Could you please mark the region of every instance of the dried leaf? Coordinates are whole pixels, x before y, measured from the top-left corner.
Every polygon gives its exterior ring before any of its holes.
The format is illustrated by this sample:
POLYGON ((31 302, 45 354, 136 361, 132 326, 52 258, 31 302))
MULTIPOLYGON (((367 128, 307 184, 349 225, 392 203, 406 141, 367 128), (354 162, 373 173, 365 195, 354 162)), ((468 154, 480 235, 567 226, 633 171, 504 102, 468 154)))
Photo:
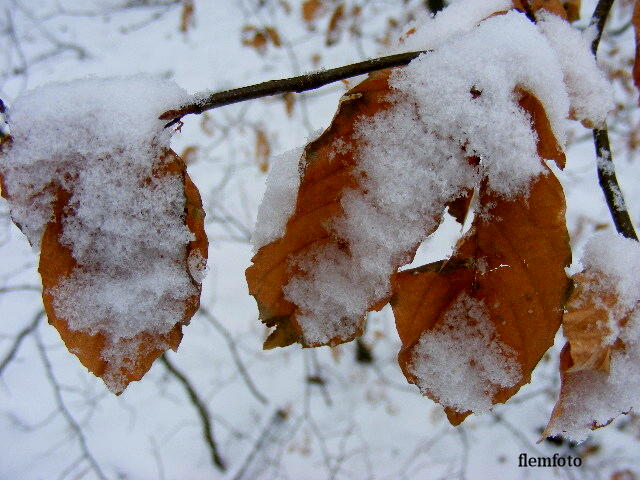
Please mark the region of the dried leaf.
POLYGON ((635 58, 633 68, 633 75, 634 83, 640 91, 640 0, 636 0, 632 16, 632 23, 634 28, 636 48, 635 51, 635 58))
MULTIPOLYGON (((352 173, 356 166, 357 143, 354 137, 355 120, 362 117, 369 117, 391 106, 385 98, 389 91, 388 81, 389 69, 371 74, 369 78, 349 91, 342 97, 338 111, 331 125, 321 136, 306 147, 302 157, 303 170, 295 210, 287 222, 284 237, 261 247, 252 260, 253 264, 247 269, 246 274, 250 294, 256 298, 261 319, 267 326, 276 328, 265 342, 264 348, 272 348, 298 342, 305 346, 313 346, 303 339, 302 329, 296 319, 300 312, 299 307, 286 300, 283 289, 298 271, 291 263, 292 253, 300 254, 323 245, 332 244, 341 249, 348 248, 344 240, 330 236, 326 226, 329 222, 342 214, 341 197, 346 190, 357 186, 357 179, 352 173), (336 151, 334 146, 336 142, 349 147, 336 151)), ((359 334, 364 318, 343 336, 332 338, 329 343, 333 345, 351 340, 359 334)), ((370 305, 371 308, 383 306, 387 299, 378 299, 383 305, 370 305)))
POLYGON ((181 12, 180 23, 180 32, 186 33, 193 24, 193 19, 195 8, 192 0, 185 0, 183 3, 183 7, 181 12))
MULTIPOLYGON (((569 284, 564 269, 570 262, 571 255, 564 217, 565 203, 561 184, 547 168, 547 173, 534 180, 528 196, 510 200, 500 197, 483 185, 479 194, 479 209, 469 232, 459 243, 451 259, 398 273, 393 280, 394 296, 392 302, 397 327, 402 343, 399 362, 409 382, 418 385, 424 394, 444 405, 451 424, 459 424, 472 410, 482 411, 497 403, 504 402, 529 381, 532 370, 551 345, 560 322, 569 284), (437 348, 445 349, 436 355, 437 348)), ((524 95, 520 103, 531 115, 539 137, 538 152, 554 152, 557 163, 563 164, 564 156, 543 119, 544 113, 534 96, 524 95), (552 145, 540 145, 551 141, 552 145)))
POLYGON ((260 128, 255 128, 255 153, 259 168, 263 173, 269 170, 269 162, 270 154, 271 150, 269 141, 266 132, 260 128))
POLYGON ((305 0, 302 5, 302 16, 305 22, 310 23, 314 21, 322 11, 323 4, 322 0, 305 0))
POLYGON ((287 116, 291 118, 293 114, 294 109, 296 100, 296 98, 295 94, 291 92, 286 92, 288 93, 283 94, 282 99, 284 100, 285 106, 285 110, 287 114, 287 116))
POLYGON ((451 259, 400 273, 393 279, 394 293, 392 305, 402 344, 399 362, 409 382, 418 385, 424 394, 448 407, 447 415, 454 425, 458 423, 473 409, 462 406, 476 403, 484 408, 508 399, 530 380, 531 371, 551 345, 560 323, 568 282, 564 269, 570 262, 569 240, 564 221, 564 198, 560 182, 549 172, 535 180, 528 197, 509 201, 483 189, 478 202, 485 207, 476 217, 470 231, 461 241, 451 259), (431 334, 459 353, 446 358, 437 358, 421 353, 431 334), (467 377, 458 378, 455 388, 474 396, 485 396, 484 401, 459 401, 460 391, 449 392, 447 388, 454 388, 447 368, 468 368, 467 377), (439 380, 420 377, 423 362, 431 362, 426 371, 439 370, 448 385, 438 385, 439 380), (474 338, 482 338, 488 345, 474 347, 474 338), (492 369, 503 370, 496 374, 492 369))
POLYGON ((248 25, 242 28, 242 45, 254 48, 258 53, 263 54, 265 53, 267 44, 269 39, 268 34, 254 26, 248 25))
MULTIPOLYGON (((629 388, 627 382, 634 378, 637 358, 636 332, 637 312, 640 305, 637 300, 621 299, 622 295, 618 290, 618 280, 598 270, 588 268, 573 277, 576 286, 567 305, 568 310, 563 319, 563 330, 567 341, 560 356, 561 391, 542 437, 561 434, 578 441, 583 440, 587 432, 607 425, 618 415, 627 413, 633 406, 632 402, 624 397, 629 388)), ((614 249, 619 245, 609 245, 614 249)))
POLYGON ((585 286, 592 282, 591 275, 583 272, 572 277, 576 286, 567 305, 568 312, 563 317, 563 330, 566 338, 570 340, 572 365, 569 371, 573 372, 583 370, 597 370, 608 374, 611 350, 613 346, 608 339, 612 332, 609 321, 608 309, 613 308, 616 302, 615 296, 610 293, 594 296, 591 291, 585 292, 585 286))
POLYGON ((471 202, 473 198, 473 190, 469 190, 463 195, 459 197, 455 200, 448 203, 448 213, 455 218, 456 221, 462 225, 464 225, 466 219, 471 206, 471 202))
POLYGON ((326 33, 326 40, 325 42, 326 46, 331 46, 335 44, 339 41, 342 31, 342 27, 344 19, 345 7, 344 3, 340 3, 335 9, 332 14, 330 19, 326 33))
POLYGON ((565 9, 564 2, 560 0, 529 0, 529 6, 532 12, 535 13, 539 10, 545 10, 566 20, 567 18, 567 12, 565 9))
POLYGON ((567 13, 567 18, 569 22, 573 22, 579 20, 580 16, 581 0, 565 0, 563 3, 565 9, 567 13))
MULTIPOLYGON (((56 202, 54 206, 54 220, 47 225, 42 239, 39 269, 43 285, 43 301, 49 321, 59 332, 69 351, 77 356, 83 365, 97 376, 101 377, 113 392, 119 395, 130 382, 140 380, 149 369, 156 358, 169 348, 176 350, 182 338, 182 326, 187 324, 199 307, 200 282, 192 279, 192 282, 199 294, 182 299, 182 318, 178 319, 173 329, 166 333, 143 332, 132 338, 119 338, 115 342, 103 333, 91 334, 84 331, 70 329, 68 321, 57 313, 56 305, 56 287, 82 266, 77 264, 68 247, 62 244, 60 239, 63 234, 63 218, 74 213, 65 208, 71 194, 57 187, 56 192, 56 202), (119 356, 123 352, 127 353, 126 359, 119 356)), ((186 203, 185 212, 185 224, 196 238, 189 243, 185 252, 183 269, 189 272, 189 263, 195 253, 202 260, 207 258, 208 243, 204 228, 204 214, 198 190, 187 175, 184 162, 174 153, 169 151, 164 154, 168 157, 161 171, 156 172, 159 178, 168 175, 179 175, 183 178, 186 203)), ((114 281, 127 280, 114 278, 114 281)))
POLYGON ((280 37, 278 32, 275 28, 271 27, 266 27, 265 30, 271 42, 274 46, 279 48, 282 45, 280 37))
POLYGON ((198 156, 199 147, 195 145, 190 145, 185 147, 181 153, 180 156, 186 165, 190 165, 196 161, 198 156))

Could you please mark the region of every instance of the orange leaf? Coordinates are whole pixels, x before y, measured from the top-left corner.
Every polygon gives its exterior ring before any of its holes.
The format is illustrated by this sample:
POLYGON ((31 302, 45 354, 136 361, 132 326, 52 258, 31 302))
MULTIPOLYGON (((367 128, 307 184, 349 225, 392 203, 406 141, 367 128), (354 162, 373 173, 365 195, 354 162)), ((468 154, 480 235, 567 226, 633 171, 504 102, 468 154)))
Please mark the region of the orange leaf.
POLYGON ((581 0, 566 0, 562 3, 564 3, 564 7, 567 13, 567 18, 569 22, 573 22, 579 19, 580 17, 581 0))
MULTIPOLYGON (((509 200, 491 192, 484 184, 479 194, 479 209, 470 230, 459 243, 451 259, 398 273, 393 279, 394 296, 392 302, 397 327, 402 343, 399 362, 409 382, 417 385, 424 394, 444 405, 451 424, 458 424, 472 411, 485 411, 493 404, 506 401, 528 382, 533 369, 551 345, 560 322, 569 284, 564 269, 570 262, 571 255, 564 217, 565 203, 561 184, 545 166, 547 172, 533 181, 528 196, 509 200)), ((520 104, 529 111, 538 134, 538 151, 555 154, 551 157, 562 165, 565 158, 552 135, 538 101, 531 95, 524 95, 520 104)))
POLYGON ((265 131, 260 128, 255 128, 255 153, 258 163, 259 168, 263 173, 267 171, 269 167, 269 159, 271 150, 269 141, 265 131))
MULTIPOLYGON (((562 352, 560 362, 561 384, 560 394, 543 435, 547 436, 560 434, 579 441, 584 439, 589 431, 609 424, 616 417, 633 409, 636 398, 632 385, 637 377, 637 313, 640 305, 635 285, 620 288, 619 272, 610 275, 589 264, 586 269, 573 277, 576 286, 568 302, 568 310, 563 319, 563 329, 567 342, 562 352)), ((637 259, 620 249, 621 243, 630 242, 637 249, 634 241, 613 237, 601 246, 625 258, 625 268, 637 269, 637 259)), ((595 247, 587 244, 587 251, 595 247)))
POLYGON ((640 91, 640 0, 636 0, 632 16, 632 23, 634 27, 636 48, 635 53, 635 58, 633 68, 633 78, 636 86, 640 91))
MULTIPOLYGON (((84 267, 76 262, 69 248, 60 241, 64 233, 63 220, 75 213, 68 206, 71 193, 58 186, 50 186, 54 193, 53 218, 46 226, 41 241, 39 270, 43 286, 43 302, 49 321, 58 331, 69 351, 77 356, 83 365, 97 376, 101 377, 113 393, 120 394, 130 382, 140 380, 149 369, 156 358, 169 348, 177 349, 182 337, 182 326, 187 324, 198 308, 201 288, 200 279, 189 278, 198 293, 181 299, 181 316, 171 330, 165 333, 143 331, 132 338, 122 337, 114 339, 104 332, 90 333, 83 330, 72 329, 68 320, 63 317, 56 306, 57 299, 57 288, 84 267)), ((154 172, 154 177, 159 179, 171 175, 181 176, 184 187, 185 205, 185 216, 184 223, 195 238, 186 247, 182 268, 186 272, 196 272, 189 262, 205 263, 208 253, 208 243, 204 227, 204 213, 199 192, 186 173, 184 162, 173 151, 165 151, 161 160, 162 166, 154 172)), ((3 186, 2 194, 7 200, 11 199, 0 176, 0 182, 3 186)), ((126 281, 127 273, 122 271, 120 276, 112 281, 126 281)), ((104 272, 108 271, 110 265, 104 265, 104 272)), ((97 271, 91 274, 101 274, 97 271)))
POLYGON ((535 13, 539 10, 545 10, 566 20, 567 18, 567 13, 565 9, 564 3, 560 0, 529 0, 529 6, 531 10, 535 13))
MULTIPOLYGON (((303 171, 294 211, 288 219, 283 237, 260 248, 252 260, 253 264, 247 269, 246 274, 250 294, 256 298, 261 320, 269 327, 275 327, 275 331, 266 339, 265 348, 285 346, 298 341, 305 346, 316 346, 304 338, 298 319, 301 309, 286 299, 283 290, 294 275, 302 273, 297 265, 292 264, 292 254, 298 256, 324 246, 330 246, 340 251, 347 251, 349 246, 344 239, 337 238, 328 231, 327 225, 343 213, 341 198, 346 190, 357 187, 357 177, 352 174, 357 166, 357 152, 360 147, 356 137, 355 120, 370 117, 383 110, 390 108, 391 104, 385 98, 389 92, 388 78, 391 71, 387 70, 371 74, 369 78, 349 91, 342 97, 338 111, 331 125, 319 138, 308 145, 303 154, 303 171), (337 143, 343 147, 336 149, 337 143)), ((332 337, 327 343, 333 345, 352 340, 360 333, 365 318, 346 321, 341 334, 332 337)), ((386 299, 378 298, 369 305, 369 309, 383 305, 372 305, 378 302, 386 303, 386 299)))
POLYGON ((322 0, 305 0, 302 5, 302 16, 305 22, 310 23, 314 21, 322 10, 323 4, 322 0))
POLYGON ((342 25, 344 18, 345 7, 344 3, 340 3, 335 9, 330 19, 327 30, 326 35, 326 39, 325 43, 327 46, 331 46, 338 42, 342 31, 342 25))
MULTIPOLYGON (((192 279, 193 286, 197 289, 197 294, 181 299, 181 317, 169 332, 160 334, 146 330, 131 338, 119 338, 115 341, 103 332, 93 334, 80 330, 72 330, 69 326, 69 321, 62 316, 56 307, 57 289, 61 283, 69 279, 75 271, 84 268, 74 260, 69 248, 62 244, 60 240, 64 232, 63 219, 73 213, 66 208, 71 194, 57 187, 54 208, 54 220, 47 225, 42 238, 39 270, 43 285, 43 301, 49 321, 59 332, 69 351, 77 356, 83 365, 97 376, 101 377, 112 391, 117 394, 121 393, 131 381, 138 381, 149 369, 156 358, 169 348, 176 350, 182 338, 182 326, 187 324, 198 308, 201 287, 198 279, 192 279)), ((186 202, 185 211, 185 224, 195 237, 187 246, 182 269, 190 272, 189 263, 193 258, 206 259, 208 244, 204 228, 204 214, 199 193, 187 174, 182 160, 172 150, 163 154, 166 162, 156 174, 158 179, 168 175, 182 175, 186 202)), ((128 275, 124 271, 119 279, 114 277, 113 281, 126 281, 128 275)), ((110 266, 104 265, 105 271, 110 266)))
POLYGON ((184 33, 188 31, 189 27, 193 25, 193 17, 195 8, 192 0, 186 0, 183 2, 183 6, 181 14, 180 25, 180 31, 184 33))

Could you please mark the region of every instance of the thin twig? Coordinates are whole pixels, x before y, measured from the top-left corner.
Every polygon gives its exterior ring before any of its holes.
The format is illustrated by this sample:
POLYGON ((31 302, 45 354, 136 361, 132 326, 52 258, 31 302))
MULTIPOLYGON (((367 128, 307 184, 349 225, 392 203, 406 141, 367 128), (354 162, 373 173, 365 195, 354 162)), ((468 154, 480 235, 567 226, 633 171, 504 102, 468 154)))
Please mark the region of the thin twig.
POLYGON ((276 408, 268 422, 258 436, 251 450, 244 459, 242 464, 239 466, 230 479, 231 480, 239 480, 246 478, 245 474, 255 459, 259 452, 261 452, 269 440, 274 440, 271 436, 271 431, 284 425, 289 416, 285 410, 278 408, 276 408))
POLYGON ((194 102, 180 106, 175 109, 164 112, 159 118, 165 120, 170 120, 166 127, 179 123, 181 118, 188 114, 199 114, 211 109, 248 100, 291 92, 301 92, 315 89, 331 83, 379 70, 406 65, 421 54, 426 52, 419 51, 396 54, 372 59, 335 68, 284 79, 272 80, 257 84, 209 94, 198 94, 194 102))
POLYGON ((94 457, 91 453, 88 446, 87 441, 82 429, 69 410, 64 402, 60 386, 53 371, 53 368, 40 338, 36 331, 34 335, 37 348, 41 358, 44 367, 45 373, 53 389, 54 396, 59 410, 65 418, 69 426, 76 436, 83 456, 87 461, 97 477, 101 480, 107 480, 107 478, 94 457))
POLYGON ((11 347, 5 356, 0 363, 0 377, 7 366, 14 358, 18 351, 21 344, 23 340, 35 330, 44 315, 44 311, 39 311, 35 316, 29 325, 28 325, 23 329, 15 336, 14 341, 11 347))
MULTIPOLYGON (((617 231, 625 237, 639 241, 627 209, 625 201, 617 179, 611 151, 607 127, 605 126, 601 129, 593 129, 593 136, 596 153, 598 180, 617 231)), ((606 21, 614 0, 599 0, 592 16, 590 24, 596 27, 596 36, 592 43, 592 52, 595 57, 606 21)))
POLYGON ((231 335, 231 334, 216 317, 205 308, 201 306, 200 308, 200 312, 218 331, 222 335, 226 342, 233 358, 236 364, 236 366, 246 385, 249 390, 258 401, 264 405, 269 403, 265 395, 259 391, 250 375, 241 358, 235 341, 231 335))
POLYGON ((214 438, 213 433, 213 429, 208 409, 191 384, 187 377, 172 364, 168 359, 164 353, 160 358, 160 362, 164 365, 168 372, 175 377, 185 390, 191 402, 194 406, 200 418, 204 437, 210 452, 212 462, 220 471, 226 471, 226 465, 218 451, 217 443, 214 438))

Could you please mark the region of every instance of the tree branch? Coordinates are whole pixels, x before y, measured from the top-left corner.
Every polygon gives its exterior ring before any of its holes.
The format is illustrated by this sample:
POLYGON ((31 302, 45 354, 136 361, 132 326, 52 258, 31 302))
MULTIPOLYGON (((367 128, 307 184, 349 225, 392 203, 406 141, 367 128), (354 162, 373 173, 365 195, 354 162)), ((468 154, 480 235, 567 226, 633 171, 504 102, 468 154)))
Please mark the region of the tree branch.
POLYGON ((258 390, 247 369, 242 361, 235 341, 229 332, 218 319, 205 308, 200 305, 200 312, 218 331, 223 337, 227 344, 233 359, 240 374, 249 390, 258 401, 264 405, 269 403, 265 395, 258 390))
MULTIPOLYGON (((596 152, 598 180, 617 231, 625 237, 639 241, 626 206, 624 198, 617 179, 611 151, 607 127, 600 129, 593 129, 594 144, 596 152)), ((597 32, 592 44, 592 53, 596 56, 605 23, 614 0, 599 0, 591 19, 590 25, 595 26, 597 32)))
POLYGON ((159 359, 166 369, 172 375, 181 383, 187 394, 191 402, 194 406, 200 418, 204 437, 210 452, 212 462, 220 471, 226 471, 226 465, 223 460, 218 451, 217 444, 213 436, 213 429, 210 418, 210 415, 206 406, 197 393, 186 376, 173 365, 168 359, 164 353, 159 359))
POLYGON ((0 377, 7 366, 14 358, 18 351, 24 339, 36 329, 40 321, 44 315, 44 311, 41 310, 36 314, 31 322, 17 334, 12 345, 0 363, 0 377))
POLYGON ((56 378, 50 361, 48 357, 44 346, 36 330, 34 336, 37 348, 43 364, 45 373, 52 387, 55 399, 59 410, 66 420, 68 425, 75 434, 77 438, 82 454, 81 458, 86 460, 98 479, 103 480, 107 480, 106 476, 99 465, 97 461, 89 449, 86 437, 80 425, 73 416, 66 405, 62 393, 62 389, 56 378))
POLYGON ((165 120, 170 120, 165 127, 169 127, 179 122, 182 117, 189 114, 200 114, 211 109, 244 101, 258 98, 291 92, 301 92, 315 89, 331 83, 371 72, 388 68, 407 65, 424 51, 416 51, 397 54, 372 59, 344 66, 284 79, 272 80, 257 84, 213 93, 197 94, 194 102, 162 113, 159 118, 165 120))

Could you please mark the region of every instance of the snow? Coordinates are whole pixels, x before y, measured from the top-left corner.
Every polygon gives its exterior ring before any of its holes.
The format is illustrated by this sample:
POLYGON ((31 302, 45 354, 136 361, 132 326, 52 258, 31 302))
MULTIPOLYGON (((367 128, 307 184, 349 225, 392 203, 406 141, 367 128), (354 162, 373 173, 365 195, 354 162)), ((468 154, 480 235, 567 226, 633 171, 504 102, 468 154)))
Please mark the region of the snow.
POLYGON ((482 1, 472 0, 459 0, 452 3, 446 8, 437 13, 434 17, 430 17, 425 13, 408 26, 407 31, 413 29, 413 33, 401 39, 394 46, 393 51, 400 52, 435 49, 451 39, 473 29, 482 21, 496 12, 506 11, 512 8, 512 0, 486 0, 482 1))
MULTIPOLYGON (((561 145, 565 137, 564 127, 569 105, 559 64, 548 42, 524 15, 514 12, 489 19, 436 51, 422 55, 405 68, 395 71, 390 78, 393 107, 357 124, 358 147, 358 165, 353 174, 361 184, 361 190, 346 190, 341 200, 344 214, 326 227, 334 236, 346 240, 349 246, 348 253, 332 244, 292 256, 288 261, 303 273, 293 277, 284 289, 285 297, 299 308, 297 320, 301 325, 306 343, 314 345, 330 343, 335 336, 345 338, 356 331, 366 310, 374 303, 390 294, 390 276, 398 266, 412 261, 406 255, 438 227, 446 203, 460 196, 466 189, 476 187, 484 177, 493 190, 507 197, 526 194, 532 178, 543 173, 530 118, 519 106, 515 89, 520 87, 535 94, 545 106, 553 130, 561 145), (480 168, 470 165, 468 156, 480 157, 480 168), (471 89, 481 92, 475 99, 471 89)), ((264 211, 277 211, 279 206, 265 196, 264 211)))
POLYGON ((561 65, 571 104, 571 112, 574 118, 582 122, 589 128, 600 128, 604 126, 608 114, 614 107, 612 86, 598 67, 595 58, 591 52, 592 33, 589 29, 583 34, 561 18, 543 11, 539 16, 538 27, 551 44, 561 65))
POLYGON ((416 384, 423 394, 431 396, 444 406, 450 407, 459 412, 472 411, 476 413, 486 412, 491 408, 493 396, 499 389, 514 386, 521 378, 520 366, 515 359, 516 353, 508 346, 499 341, 495 336, 495 329, 489 318, 489 311, 484 303, 463 293, 454 301, 442 320, 434 329, 424 332, 413 352, 412 362, 409 368, 410 373, 416 377, 416 384))
POLYGON ((576 441, 583 441, 590 435, 593 422, 603 426, 622 413, 640 410, 640 366, 638 362, 640 355, 640 243, 624 238, 612 232, 605 232, 594 235, 587 243, 582 261, 590 283, 585 286, 585 293, 595 305, 600 305, 608 311, 607 330, 611 332, 603 340, 603 346, 611 346, 611 352, 609 372, 585 370, 567 373, 566 398, 562 399, 562 414, 550 424, 549 434, 559 434, 576 441), (604 300, 611 294, 615 295, 616 302, 612 305, 604 300), (616 344, 622 341, 622 348, 616 344))
MULTIPOLYGON (((251 246, 228 239, 227 226, 209 217, 206 227, 212 241, 210 253, 214 267, 205 280, 202 300, 228 331, 249 374, 270 403, 265 407, 251 396, 224 339, 204 317, 197 316, 186 329, 179 352, 167 355, 186 374, 210 411, 215 438, 230 472, 237 472, 254 450, 260 427, 268 425, 274 404, 286 406, 293 426, 281 435, 267 435, 264 444, 275 456, 263 459, 262 450, 255 453, 256 464, 247 470, 257 478, 318 480, 419 478, 528 479, 609 477, 626 468, 638 474, 636 426, 628 417, 592 434, 589 441, 576 447, 546 442, 534 445, 551 408, 547 392, 557 387, 557 347, 535 371, 533 381, 506 405, 495 405, 495 413, 468 417, 460 427, 450 428, 440 408, 407 384, 395 361, 399 345, 391 312, 370 313, 363 342, 372 347, 375 362, 366 365, 354 360, 354 344, 312 350, 293 348, 259 351, 265 333, 257 321, 255 301, 247 294, 244 271, 252 255, 251 246), (519 468, 517 457, 523 451, 532 456, 566 454, 567 450, 585 460, 582 469, 519 468), (308 383, 311 358, 316 359, 324 386, 308 383)), ((325 49, 324 29, 309 33, 297 18, 296 1, 291 16, 280 15, 273 2, 253 11, 255 2, 196 2, 196 26, 185 35, 178 33, 180 5, 145 27, 139 26, 157 12, 146 7, 105 18, 70 17, 42 24, 56 35, 64 27, 68 29, 64 39, 78 42, 93 54, 91 60, 80 62, 70 53, 29 70, 29 86, 90 74, 109 75, 142 72, 171 73, 179 84, 190 91, 230 88, 297 74, 286 49, 274 49, 261 58, 250 49, 239 47, 239 33, 245 23, 273 22, 298 58, 301 71, 318 69, 307 58, 315 52, 322 52, 322 66, 333 67, 380 53, 374 41, 390 15, 404 22, 403 9, 425 10, 423 0, 404 2, 364 2, 361 21, 363 54, 346 34, 337 48, 325 49)), ((197 414, 181 386, 157 361, 142 381, 133 383, 119 398, 105 393, 102 382, 93 378, 65 348, 55 330, 43 322, 37 330, 47 350, 68 411, 79 421, 88 449, 109 478, 172 479, 208 479, 224 477, 212 467, 197 414)), ((188 167, 211 213, 222 210, 247 225, 253 223, 264 182, 252 155, 253 129, 241 125, 267 121, 278 152, 304 144, 307 133, 300 102, 289 119, 279 101, 255 101, 213 111, 216 137, 201 132, 199 117, 187 117, 181 134, 171 139, 176 151, 193 144, 203 147, 197 162, 188 167), (233 174, 223 188, 218 185, 231 170, 233 174)), ((52 415, 56 400, 31 336, 27 336, 13 360, 2 373, 0 441, 6 448, 0 466, 0 478, 29 480, 64 477, 91 480, 99 478, 81 458, 83 454, 63 415, 52 415)), ((568 153, 569 182, 562 176, 569 202, 568 226, 577 243, 598 224, 611 222, 597 185, 590 132, 573 122, 577 142, 568 153)), ((22 234, 0 218, 0 267, 4 286, 38 283, 33 258, 22 234)), ((39 291, 2 293, 0 355, 4 358, 17 334, 40 308, 39 291)), ((618 173, 634 220, 638 220, 637 161, 625 161, 625 139, 612 127, 611 136, 618 173)), ((335 85, 305 97, 312 129, 324 128, 334 113, 339 92, 335 85)), ((452 249, 449 242, 459 227, 450 220, 451 234, 443 238, 428 237, 429 261, 436 261, 452 249)), ((4 79, 2 97, 10 105, 22 82, 22 76, 4 79)), ((37 38, 39 31, 12 11, 16 27, 37 38)), ((27 9, 40 3, 54 11, 58 2, 35 0, 21 3, 27 9)), ((96 8, 81 0, 64 0, 61 4, 83 9, 96 8)), ((617 29, 629 20, 622 10, 608 28, 617 29)), ((586 21, 596 2, 582 2, 586 21)), ((632 50, 634 38, 614 37, 632 50)), ((40 53, 24 42, 30 54, 40 53)), ((606 59, 607 49, 601 48, 600 57, 606 59)), ((3 43, 9 53, 12 42, 3 43)))
POLYGON ((295 201, 300 181, 299 163, 302 152, 302 148, 297 148, 278 156, 273 159, 267 180, 267 187, 256 220, 252 241, 255 250, 283 236, 285 231, 286 222, 295 209, 295 201))
POLYGON ((70 329, 106 335, 112 357, 127 357, 117 347, 119 339, 130 339, 143 332, 164 334, 183 318, 184 299, 199 293, 191 278, 199 280, 205 265, 202 259, 189 262, 191 276, 186 268, 186 246, 194 237, 184 224, 185 203, 183 182, 180 174, 153 175, 166 162, 170 133, 156 117, 166 109, 186 98, 186 93, 172 82, 139 76, 130 78, 90 79, 48 85, 32 91, 17 99, 11 111, 13 144, 2 160, 0 168, 10 200, 11 215, 27 236, 34 249, 38 251, 45 226, 52 218, 56 187, 71 193, 65 212, 73 212, 63 218, 63 233, 58 240, 69 249, 78 266, 53 289, 56 315, 67 320, 70 329))

